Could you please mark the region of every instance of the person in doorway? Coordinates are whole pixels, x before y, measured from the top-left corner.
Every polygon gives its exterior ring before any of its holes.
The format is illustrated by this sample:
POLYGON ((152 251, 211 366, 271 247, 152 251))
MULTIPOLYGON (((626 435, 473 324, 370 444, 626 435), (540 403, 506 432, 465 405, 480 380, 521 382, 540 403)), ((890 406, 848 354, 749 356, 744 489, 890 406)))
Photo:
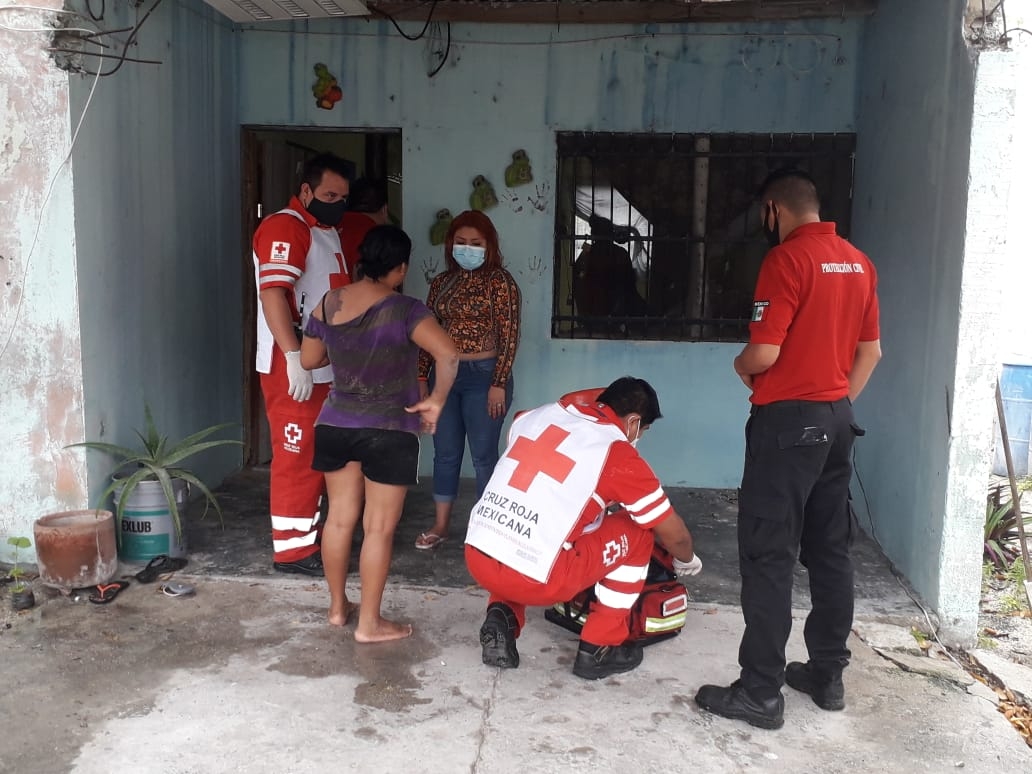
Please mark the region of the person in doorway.
POLYGON ((520 664, 516 641, 524 626, 526 605, 548 606, 567 600, 594 584, 595 598, 581 634, 573 671, 576 676, 592 680, 635 669, 642 661, 642 645, 628 641, 630 612, 645 584, 655 539, 672 554, 677 575, 696 575, 702 567, 687 526, 675 511, 655 474, 635 449, 643 434, 661 415, 656 391, 643 379, 622 376, 607 387, 568 394, 558 401, 517 415, 510 430, 508 446, 470 517, 465 550, 467 566, 474 579, 491 594, 480 634, 483 664, 514 669, 520 664))
POLYGON ((256 368, 259 373, 271 437, 270 507, 274 566, 277 571, 315 576, 324 575, 318 542, 320 503, 324 486, 323 475, 311 468, 314 443, 313 424, 325 398, 332 375, 329 369, 307 370, 300 363, 300 338, 312 309, 327 290, 347 284, 349 279, 337 230, 348 201, 353 164, 331 154, 319 154, 305 164, 299 191, 284 209, 265 218, 254 233, 253 250, 258 298, 256 368))
POLYGON ((351 186, 347 210, 344 214, 338 230, 349 275, 356 280, 355 268, 358 261, 358 248, 367 233, 375 226, 389 223, 387 187, 384 181, 362 177, 356 180, 351 186))
MULTIPOLYGON (((414 546, 420 550, 434 549, 447 539, 454 502, 457 496, 464 449, 468 439, 476 480, 476 492, 479 499, 497 461, 502 426, 513 399, 513 368, 519 339, 521 296, 514 278, 503 266, 497 231, 488 216, 478 211, 464 211, 453 220, 445 238, 445 271, 431 280, 427 304, 460 349, 460 370, 447 402, 434 438, 433 496, 436 516, 431 529, 419 535, 414 546)), ((419 364, 419 376, 425 392, 436 384, 429 355, 423 355, 419 364)))
POLYGON ((734 369, 751 392, 752 407, 746 429, 746 456, 739 498, 738 537, 745 631, 739 649, 740 678, 729 686, 703 685, 694 699, 702 709, 771 730, 783 726, 782 683, 807 694, 824 710, 844 708, 843 671, 851 657, 847 644, 853 616, 853 570, 849 551, 857 528, 849 502, 853 438, 863 433, 854 420, 852 405, 866 385, 881 355, 876 271, 868 257, 836 234, 835 223, 820 221, 818 192, 810 177, 797 170, 785 170, 772 174, 761 188, 762 226, 772 246, 761 266, 755 292, 749 342, 734 361, 734 369), (791 628, 793 571, 797 555, 808 571, 812 607, 803 629, 809 661, 786 663, 785 649, 791 628))
POLYGON ((330 505, 322 542, 322 555, 331 598, 328 618, 331 625, 345 625, 354 607, 345 594, 348 565, 355 530, 361 518, 363 533, 360 561, 361 597, 355 640, 363 643, 398 639, 412 634, 411 626, 390 621, 381 615, 382 598, 390 564, 394 531, 400 519, 408 486, 416 482, 420 429, 433 434, 459 364, 455 345, 422 302, 396 292, 409 267, 411 239, 396 226, 378 225, 369 231, 359 249, 362 280, 327 293, 309 318, 301 351, 301 364, 310 370, 328 365, 333 371, 333 383, 316 421, 313 469, 324 472, 330 505), (414 370, 421 350, 433 357, 436 376, 434 391, 422 401, 414 370))

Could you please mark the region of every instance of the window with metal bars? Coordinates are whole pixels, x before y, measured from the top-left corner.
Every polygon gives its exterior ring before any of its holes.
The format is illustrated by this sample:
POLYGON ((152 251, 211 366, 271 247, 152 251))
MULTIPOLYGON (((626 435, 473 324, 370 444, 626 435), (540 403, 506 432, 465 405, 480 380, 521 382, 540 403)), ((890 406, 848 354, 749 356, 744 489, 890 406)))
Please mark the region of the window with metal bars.
POLYGON ((755 282, 767 245, 761 230, 757 192, 769 172, 789 166, 804 170, 814 179, 821 197, 821 219, 836 221, 839 235, 849 236, 855 134, 631 134, 578 132, 557 134, 558 172, 552 324, 552 338, 577 338, 689 341, 746 341, 755 282))

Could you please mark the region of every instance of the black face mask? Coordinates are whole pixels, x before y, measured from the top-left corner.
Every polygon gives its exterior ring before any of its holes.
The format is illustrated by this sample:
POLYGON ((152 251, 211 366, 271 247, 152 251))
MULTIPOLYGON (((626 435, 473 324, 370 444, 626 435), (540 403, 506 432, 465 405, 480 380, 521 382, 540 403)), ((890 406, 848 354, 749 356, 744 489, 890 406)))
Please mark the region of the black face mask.
POLYGON ((771 205, 765 205, 763 224, 763 232, 771 248, 778 246, 780 244, 779 217, 771 205), (769 229, 767 224, 769 215, 773 210, 774 218, 773 229, 769 229))
POLYGON ((347 198, 342 198, 335 202, 326 202, 318 199, 314 197, 306 206, 306 210, 320 223, 326 226, 335 227, 340 223, 347 208, 347 198))

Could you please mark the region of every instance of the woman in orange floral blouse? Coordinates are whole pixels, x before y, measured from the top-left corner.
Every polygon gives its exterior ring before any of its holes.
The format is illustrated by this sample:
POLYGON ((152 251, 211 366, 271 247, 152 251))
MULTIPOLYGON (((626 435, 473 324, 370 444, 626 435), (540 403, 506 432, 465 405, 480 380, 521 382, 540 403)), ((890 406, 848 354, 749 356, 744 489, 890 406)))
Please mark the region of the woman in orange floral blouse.
MULTIPOLYGON (((437 425, 434 441, 433 497, 435 504, 435 525, 417 538, 416 549, 431 550, 447 539, 451 513, 457 494, 464 449, 468 439, 475 473, 478 499, 482 494, 498 460, 500 433, 513 397, 512 371, 519 339, 521 294, 511 274, 503 268, 497 232, 489 217, 479 211, 466 211, 454 218, 445 240, 445 271, 432 279, 426 304, 457 345, 460 355, 459 371, 437 425)), ((419 379, 424 393, 430 389, 432 359, 424 352, 419 362, 419 379)))

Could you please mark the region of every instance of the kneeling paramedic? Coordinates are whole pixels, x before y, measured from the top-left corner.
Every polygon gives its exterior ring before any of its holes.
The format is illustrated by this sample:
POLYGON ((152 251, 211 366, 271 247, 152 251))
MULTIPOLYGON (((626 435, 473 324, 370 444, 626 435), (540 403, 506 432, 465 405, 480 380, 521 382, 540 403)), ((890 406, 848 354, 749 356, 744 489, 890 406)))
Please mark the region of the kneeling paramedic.
POLYGON ((558 401, 517 415, 509 432, 508 446, 469 519, 465 553, 467 566, 474 579, 491 593, 485 620, 480 630, 483 663, 493 667, 517 668, 520 660, 515 642, 525 624, 525 606, 548 606, 568 600, 594 583, 595 598, 583 629, 573 671, 580 678, 597 679, 632 670, 642 662, 642 645, 628 642, 630 613, 645 582, 655 537, 674 557, 675 572, 691 576, 702 570, 688 528, 672 507, 656 475, 634 448, 644 432, 661 415, 656 391, 644 380, 623 376, 604 390, 594 389, 568 394, 558 401))

